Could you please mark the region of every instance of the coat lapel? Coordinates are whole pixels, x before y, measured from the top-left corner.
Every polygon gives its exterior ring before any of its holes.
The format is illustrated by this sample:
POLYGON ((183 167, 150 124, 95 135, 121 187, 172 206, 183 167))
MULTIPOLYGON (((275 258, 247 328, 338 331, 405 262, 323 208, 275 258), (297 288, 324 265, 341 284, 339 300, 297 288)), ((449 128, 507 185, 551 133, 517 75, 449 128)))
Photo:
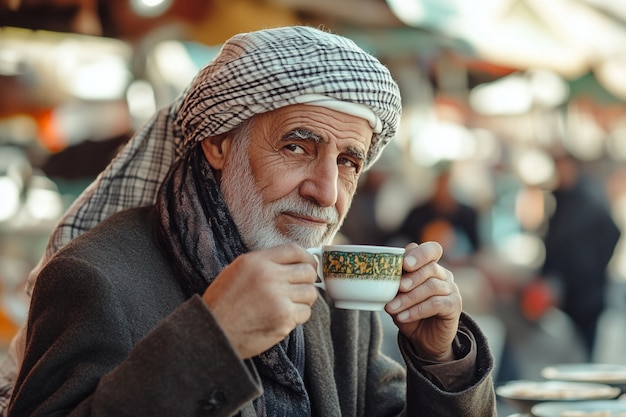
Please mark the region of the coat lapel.
POLYGON ((306 373, 306 384, 311 403, 315 407, 314 414, 320 416, 341 416, 339 397, 334 377, 334 352, 331 335, 330 310, 323 297, 319 297, 312 307, 311 318, 304 324, 303 328, 305 337, 306 349, 305 369, 306 373))

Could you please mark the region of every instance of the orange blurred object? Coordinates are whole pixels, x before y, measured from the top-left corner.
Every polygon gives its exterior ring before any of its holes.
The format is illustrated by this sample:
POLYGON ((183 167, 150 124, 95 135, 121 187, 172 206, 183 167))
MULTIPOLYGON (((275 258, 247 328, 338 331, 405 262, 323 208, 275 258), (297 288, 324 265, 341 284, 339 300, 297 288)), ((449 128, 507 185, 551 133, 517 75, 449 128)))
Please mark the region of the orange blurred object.
POLYGON ((15 322, 8 316, 2 308, 0 308, 0 348, 3 347, 8 346, 11 340, 17 332, 18 332, 19 328, 15 322))
POLYGON ((537 279, 528 284, 528 286, 523 291, 521 299, 521 306, 522 314, 529 320, 534 321, 540 318, 552 307, 556 305, 556 299, 549 283, 542 279, 537 279))
POLYGON ((37 123, 39 134, 39 140, 44 147, 51 152, 56 153, 66 148, 68 144, 68 140, 63 134, 62 129, 57 118, 56 119, 54 109, 45 109, 47 110, 38 111, 35 117, 37 123))

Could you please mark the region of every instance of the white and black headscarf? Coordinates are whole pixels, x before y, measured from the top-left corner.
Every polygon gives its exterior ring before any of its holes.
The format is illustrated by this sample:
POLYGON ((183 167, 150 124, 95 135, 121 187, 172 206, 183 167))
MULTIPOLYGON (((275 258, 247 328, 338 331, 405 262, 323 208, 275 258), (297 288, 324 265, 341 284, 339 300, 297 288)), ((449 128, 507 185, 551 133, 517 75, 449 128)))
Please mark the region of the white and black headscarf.
MULTIPOLYGON (((373 165, 385 146, 396 134, 401 113, 401 101, 398 87, 387 68, 347 38, 309 27, 296 26, 257 31, 234 36, 225 43, 218 55, 201 70, 188 87, 170 106, 159 111, 137 132, 108 166, 68 209, 52 233, 39 268, 64 245, 116 212, 129 208, 154 204, 171 167, 181 167, 182 158, 191 158, 188 151, 204 139, 230 131, 253 116, 294 104, 306 104, 322 106, 364 118, 369 122, 374 132, 365 167, 373 165)), ((6 360, 0 373, 0 393, 4 391, 3 383, 13 383, 9 377, 16 369, 6 369, 6 360)), ((19 367, 20 343, 13 343, 11 356, 19 367)), ((38 268, 29 277, 28 293, 33 289, 38 268)))

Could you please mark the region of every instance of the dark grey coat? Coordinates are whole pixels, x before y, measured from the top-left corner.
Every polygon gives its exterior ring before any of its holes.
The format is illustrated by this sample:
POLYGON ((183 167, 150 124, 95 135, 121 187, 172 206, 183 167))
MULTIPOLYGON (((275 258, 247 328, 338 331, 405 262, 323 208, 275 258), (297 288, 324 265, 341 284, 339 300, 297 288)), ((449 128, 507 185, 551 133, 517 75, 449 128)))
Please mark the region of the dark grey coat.
MULTIPOLYGON (((262 393, 262 385, 251 361, 242 361, 236 355, 210 312, 198 295, 186 299, 168 263, 157 246, 153 232, 156 222, 154 210, 142 207, 118 214, 71 242, 52 259, 39 276, 32 299, 28 323, 26 353, 10 405, 9 416, 148 416, 152 417, 225 416, 241 411, 244 416, 255 415, 250 402, 262 393)), ((437 387, 411 361, 409 353, 403 352, 409 361, 408 371, 380 354, 381 332, 378 315, 373 313, 334 309, 321 296, 313 306, 312 317, 304 326, 306 345, 306 382, 314 414, 321 417, 342 416, 427 416, 482 417, 495 416, 495 399, 491 377, 492 359, 483 335, 471 320, 464 315, 464 322, 477 341, 476 373, 470 387, 452 394, 437 387)))

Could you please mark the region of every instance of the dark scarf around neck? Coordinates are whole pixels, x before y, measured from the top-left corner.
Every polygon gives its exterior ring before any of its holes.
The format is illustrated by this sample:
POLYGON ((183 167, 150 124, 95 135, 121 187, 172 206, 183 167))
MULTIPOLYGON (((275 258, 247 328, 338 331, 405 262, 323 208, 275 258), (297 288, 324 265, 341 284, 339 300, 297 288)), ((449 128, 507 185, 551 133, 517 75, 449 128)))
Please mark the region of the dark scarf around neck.
MULTIPOLYGON (((160 243, 171 262, 182 287, 189 295, 202 294, 219 273, 239 255, 244 254, 247 250, 224 201, 212 169, 205 157, 200 146, 196 145, 172 167, 159 192, 156 204, 161 222, 158 233, 160 243)), ((309 399, 303 382, 304 368, 304 336, 300 325, 285 340, 253 359, 263 383, 264 395, 253 402, 258 416, 310 416, 309 399)))

